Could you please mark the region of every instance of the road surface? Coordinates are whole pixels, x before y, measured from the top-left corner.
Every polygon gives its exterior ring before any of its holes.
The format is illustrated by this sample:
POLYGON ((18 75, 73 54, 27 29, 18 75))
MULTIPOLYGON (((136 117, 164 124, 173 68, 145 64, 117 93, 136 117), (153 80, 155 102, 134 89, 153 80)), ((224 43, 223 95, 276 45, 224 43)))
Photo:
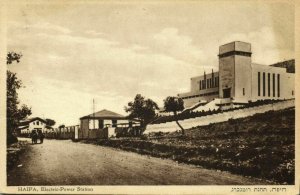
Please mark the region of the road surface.
POLYGON ((210 170, 190 165, 176 163, 175 161, 151 157, 134 153, 111 148, 81 143, 75 143, 69 140, 45 140, 43 144, 30 145, 25 153, 21 156, 22 162, 8 173, 7 181, 9 186, 30 185, 223 185, 252 184, 261 184, 263 182, 224 172, 219 172, 214 170, 210 170))

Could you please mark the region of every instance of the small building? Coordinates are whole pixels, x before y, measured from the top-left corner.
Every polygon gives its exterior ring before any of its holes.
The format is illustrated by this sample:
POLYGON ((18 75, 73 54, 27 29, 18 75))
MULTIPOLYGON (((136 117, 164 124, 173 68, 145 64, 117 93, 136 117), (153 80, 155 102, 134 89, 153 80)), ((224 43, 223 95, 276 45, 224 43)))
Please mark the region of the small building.
MULTIPOLYGON (((102 138, 102 139, 114 136, 123 129, 126 129, 135 127, 140 126, 140 123, 136 120, 132 120, 127 117, 117 113, 105 109, 98 112, 87 115, 80 118, 80 128, 78 134, 78 139, 95 139, 102 138)), ((140 133, 141 132, 136 132, 136 134, 140 133)))
POLYGON ((44 119, 37 117, 33 117, 35 118, 29 118, 20 122, 20 123, 17 130, 18 134, 22 136, 28 136, 34 130, 38 131, 42 131, 44 134, 47 130, 47 128, 46 121, 44 119))

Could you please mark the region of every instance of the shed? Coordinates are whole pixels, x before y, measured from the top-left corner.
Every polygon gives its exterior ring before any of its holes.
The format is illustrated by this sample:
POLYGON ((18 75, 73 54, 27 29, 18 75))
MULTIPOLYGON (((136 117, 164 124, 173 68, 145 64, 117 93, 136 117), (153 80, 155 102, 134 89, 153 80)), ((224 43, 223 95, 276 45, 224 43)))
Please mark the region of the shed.
POLYGON ((103 109, 103 110, 84 116, 80 118, 80 129, 78 134, 78 138, 81 139, 91 139, 106 138, 117 135, 116 134, 118 126, 119 127, 128 127, 128 128, 139 124, 140 123, 136 120, 132 120, 127 117, 109 110, 103 109))

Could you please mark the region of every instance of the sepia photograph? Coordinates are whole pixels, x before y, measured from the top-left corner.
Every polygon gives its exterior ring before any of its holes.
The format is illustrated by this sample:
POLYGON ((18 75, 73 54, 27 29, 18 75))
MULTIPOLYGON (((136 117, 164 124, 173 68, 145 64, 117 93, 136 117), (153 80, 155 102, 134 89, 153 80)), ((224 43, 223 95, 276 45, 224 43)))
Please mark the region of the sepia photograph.
POLYGON ((1 53, 5 58, 1 72, 1 98, 1 130, 3 170, 0 192, 25 194, 30 193, 104 193, 101 189, 111 189, 120 191, 104 191, 106 193, 168 193, 159 187, 172 193, 192 192, 197 193, 231 194, 229 193, 299 194, 299 178, 296 173, 297 162, 296 117, 296 31, 296 1, 93 1, 68 1, 14 0, 1 3, 1 36, 5 43, 1 53), (131 187, 140 191, 130 191, 131 187))

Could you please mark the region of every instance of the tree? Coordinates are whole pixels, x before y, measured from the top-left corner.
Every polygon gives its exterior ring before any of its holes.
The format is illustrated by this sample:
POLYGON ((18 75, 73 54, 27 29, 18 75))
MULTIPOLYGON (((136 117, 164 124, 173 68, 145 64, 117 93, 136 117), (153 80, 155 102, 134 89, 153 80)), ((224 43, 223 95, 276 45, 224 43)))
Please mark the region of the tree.
POLYGON ((60 129, 65 128, 65 125, 63 124, 58 127, 60 129))
POLYGON ((145 99, 141 94, 137 94, 135 97, 133 102, 129 102, 128 105, 128 107, 125 106, 125 111, 130 113, 129 116, 130 119, 136 118, 140 120, 141 124, 142 131, 144 131, 145 130, 147 125, 155 116, 155 110, 158 110, 158 106, 153 100, 149 99, 145 99))
MULTIPOLYGON (((10 144, 18 141, 14 133, 18 126, 20 121, 25 119, 26 118, 30 115, 31 115, 31 108, 25 105, 19 106, 19 103, 17 90, 23 86, 21 80, 18 79, 16 73, 14 73, 8 70, 7 73, 7 144, 10 144)), ((7 64, 12 64, 15 60, 18 64, 22 55, 14 52, 9 52, 7 55, 7 64)))
POLYGON ((184 128, 180 125, 178 121, 178 117, 177 113, 178 111, 182 111, 184 108, 184 103, 182 99, 180 98, 168 96, 164 101, 164 107, 165 111, 169 112, 173 112, 174 113, 174 117, 177 124, 180 128, 182 131, 182 135, 186 134, 184 128))
POLYGON ((50 119, 45 119, 46 121, 46 125, 51 127, 55 125, 56 123, 54 120, 50 119))
POLYGON ((22 54, 20 54, 13 52, 8 52, 7 57, 7 64, 12 64, 15 60, 18 64, 20 61, 21 56, 22 58, 22 54))

